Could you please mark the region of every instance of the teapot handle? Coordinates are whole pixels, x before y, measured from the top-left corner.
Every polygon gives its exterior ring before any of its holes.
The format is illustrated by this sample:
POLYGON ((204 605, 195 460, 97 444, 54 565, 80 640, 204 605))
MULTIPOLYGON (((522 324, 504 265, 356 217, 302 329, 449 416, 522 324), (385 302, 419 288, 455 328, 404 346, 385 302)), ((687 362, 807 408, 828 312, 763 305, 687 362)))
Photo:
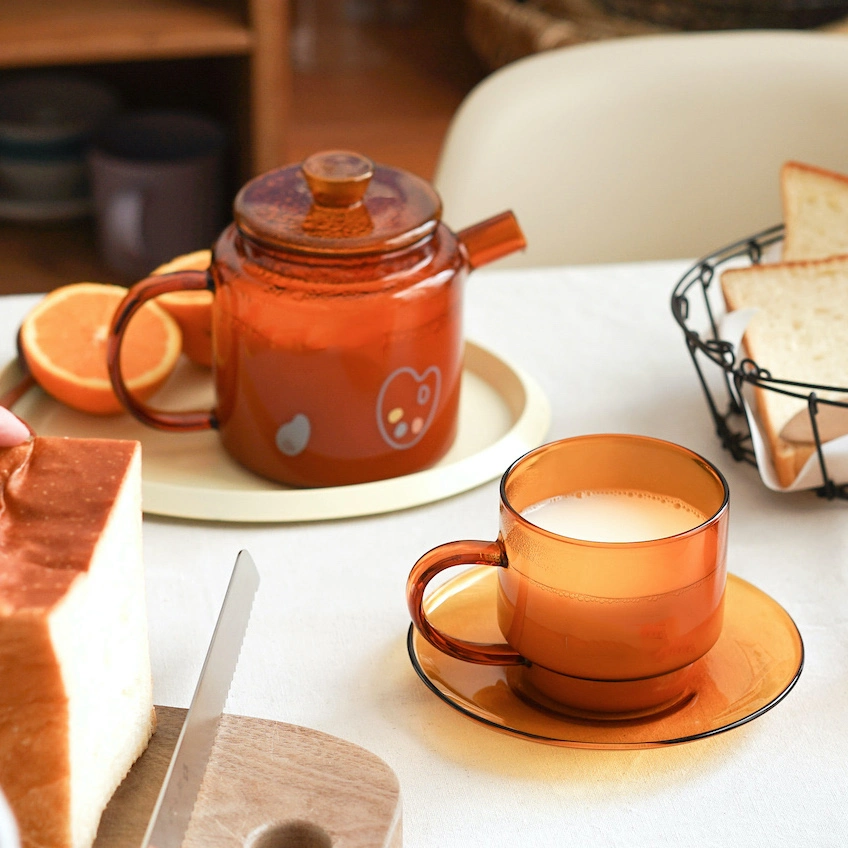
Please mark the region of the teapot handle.
POLYGON ((506 211, 459 231, 456 235, 459 241, 465 247, 470 268, 475 269, 512 253, 527 248, 526 239, 512 211, 506 211))
POLYGON ((127 389, 120 367, 120 352, 126 330, 134 314, 148 301, 168 292, 179 291, 215 289, 209 271, 185 270, 145 278, 132 286, 117 308, 112 320, 107 341, 107 368, 114 392, 125 409, 141 422, 155 428, 171 432, 204 430, 217 427, 217 420, 214 411, 173 412, 153 409, 136 399, 127 389))

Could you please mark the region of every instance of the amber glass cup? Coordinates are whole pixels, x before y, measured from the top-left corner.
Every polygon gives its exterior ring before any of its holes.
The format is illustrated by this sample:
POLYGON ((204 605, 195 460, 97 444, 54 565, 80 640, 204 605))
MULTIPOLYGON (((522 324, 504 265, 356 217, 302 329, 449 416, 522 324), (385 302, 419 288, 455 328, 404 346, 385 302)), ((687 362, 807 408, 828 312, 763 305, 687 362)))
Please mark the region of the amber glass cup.
POLYGON ((407 583, 408 608, 420 634, 441 651, 466 662, 515 666, 507 676, 517 694, 537 704, 566 714, 596 718, 621 718, 651 714, 670 707, 687 695, 687 680, 692 667, 715 643, 722 629, 730 491, 721 473, 708 461, 684 447, 653 438, 620 434, 602 434, 571 438, 547 444, 521 457, 503 475, 500 487, 500 530, 497 541, 460 541, 443 544, 424 555, 413 567, 407 583), (504 644, 481 645, 438 630, 428 621, 423 606, 425 588, 432 578, 445 569, 466 563, 498 567, 497 597, 492 599, 504 644), (621 525, 616 516, 616 498, 641 498, 673 509, 687 506, 689 526, 672 534, 632 541, 604 541, 604 526, 621 525), (598 517, 601 539, 576 538, 534 525, 534 506, 578 494, 612 493, 612 501, 598 517))

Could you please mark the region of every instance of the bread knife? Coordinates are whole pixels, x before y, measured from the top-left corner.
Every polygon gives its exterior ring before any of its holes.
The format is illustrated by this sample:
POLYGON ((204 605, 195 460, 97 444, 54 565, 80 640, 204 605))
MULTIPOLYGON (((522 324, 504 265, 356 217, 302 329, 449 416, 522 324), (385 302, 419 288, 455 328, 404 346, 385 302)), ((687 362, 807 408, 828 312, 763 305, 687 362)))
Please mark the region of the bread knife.
POLYGON ((258 572, 250 554, 243 550, 238 554, 229 583, 190 706, 183 724, 140 848, 179 848, 185 836, 214 742, 249 619, 253 601, 259 582, 258 572))

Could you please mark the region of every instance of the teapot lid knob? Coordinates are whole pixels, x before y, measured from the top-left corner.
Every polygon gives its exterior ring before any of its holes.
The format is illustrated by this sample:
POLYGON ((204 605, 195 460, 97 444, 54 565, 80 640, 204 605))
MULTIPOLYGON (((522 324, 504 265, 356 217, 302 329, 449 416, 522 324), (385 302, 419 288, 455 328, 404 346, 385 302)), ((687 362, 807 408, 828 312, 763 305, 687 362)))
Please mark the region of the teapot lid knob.
POLYGON ((378 254, 401 249, 428 238, 440 224, 442 202, 434 189, 423 179, 407 171, 373 162, 370 158, 347 150, 329 150, 316 153, 300 163, 278 168, 253 178, 240 189, 233 203, 235 223, 241 233, 271 248, 319 256, 347 257, 378 254))
POLYGON ((354 152, 339 150, 318 152, 309 157, 302 163, 301 168, 315 203, 320 206, 329 207, 352 207, 361 201, 374 174, 375 164, 371 159, 354 152))

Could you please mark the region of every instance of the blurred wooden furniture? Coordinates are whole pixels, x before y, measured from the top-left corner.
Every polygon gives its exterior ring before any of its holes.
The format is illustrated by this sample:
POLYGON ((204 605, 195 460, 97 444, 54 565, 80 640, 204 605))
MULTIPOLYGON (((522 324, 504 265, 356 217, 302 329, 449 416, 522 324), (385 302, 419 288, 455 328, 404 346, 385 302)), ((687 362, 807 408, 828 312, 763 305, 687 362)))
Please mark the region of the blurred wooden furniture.
POLYGON ((487 72, 467 41, 464 30, 465 5, 457 0, 293 0, 292 49, 292 117, 288 139, 289 162, 299 162, 317 150, 338 147, 355 149, 381 162, 412 171, 425 179, 432 179, 438 152, 451 117, 465 95, 487 72), (409 13, 400 20, 387 11, 393 5, 408 5, 409 13), (358 6, 372 7, 372 16, 364 20, 350 13, 358 6))
MULTIPOLYGON (((291 71, 289 59, 289 0, 1 0, 0 5, 0 74, 45 67, 76 69, 113 83, 126 98, 128 108, 183 107, 204 110, 221 119, 231 134, 231 159, 228 178, 232 192, 251 176, 285 163, 291 99, 291 71)), ((76 220, 44 226, 0 221, 0 291, 45 291, 67 282, 87 279, 124 283, 97 260, 91 220, 76 220)))
POLYGON ((288 53, 288 0, 220 0, 201 2, 194 0, 6 0, 0 5, 0 69, 48 66, 114 63, 223 56, 244 57, 249 65, 242 89, 249 122, 249 157, 243 167, 254 174, 283 163, 290 93, 288 53))

